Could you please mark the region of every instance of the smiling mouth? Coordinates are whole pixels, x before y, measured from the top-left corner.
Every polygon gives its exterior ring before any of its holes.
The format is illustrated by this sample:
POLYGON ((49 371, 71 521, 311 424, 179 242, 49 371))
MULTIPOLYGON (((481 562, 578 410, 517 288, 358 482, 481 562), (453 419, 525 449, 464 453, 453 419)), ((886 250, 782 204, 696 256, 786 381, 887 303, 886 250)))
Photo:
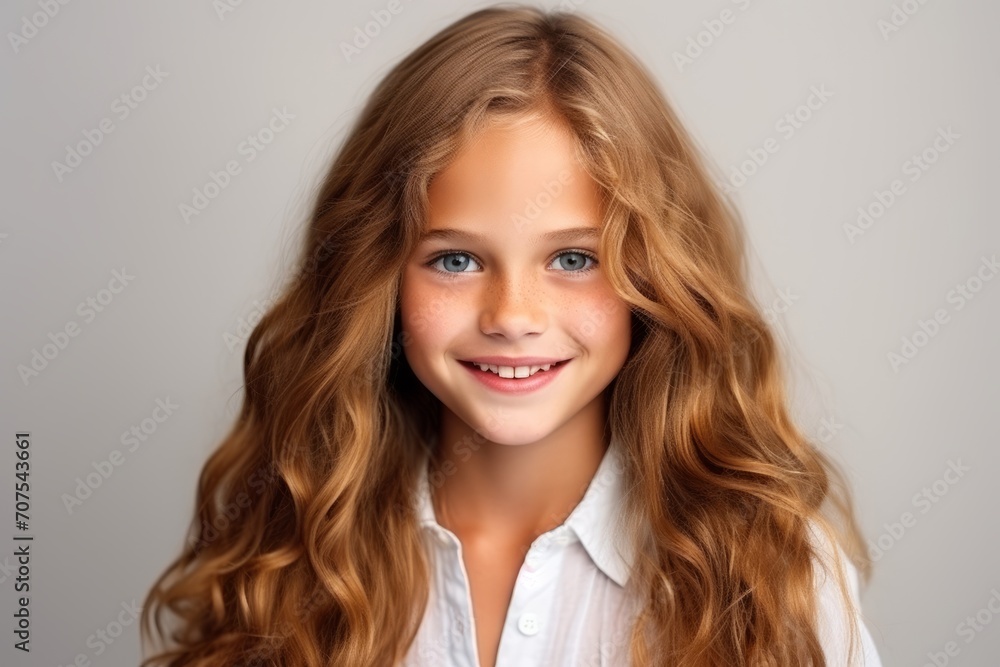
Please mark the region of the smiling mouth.
POLYGON ((465 361, 459 362, 468 367, 476 369, 480 371, 491 372, 503 378, 512 379, 519 379, 531 377, 539 373, 544 373, 564 365, 571 360, 567 359, 552 364, 514 367, 509 366, 482 364, 465 361))

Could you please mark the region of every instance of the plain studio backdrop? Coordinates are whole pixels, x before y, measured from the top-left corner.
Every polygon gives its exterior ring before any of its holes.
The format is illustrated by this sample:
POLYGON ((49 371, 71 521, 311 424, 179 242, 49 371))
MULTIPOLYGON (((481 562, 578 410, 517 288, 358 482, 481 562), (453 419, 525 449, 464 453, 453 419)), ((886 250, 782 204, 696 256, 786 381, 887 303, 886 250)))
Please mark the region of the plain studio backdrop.
MULTIPOLYGON (((198 470, 232 422, 241 399, 241 365, 246 336, 290 268, 318 182, 372 87, 401 57, 442 27, 484 3, 420 0, 351 2, 231 0, 148 3, 15 0, 0 9, 3 159, 0 261, 3 288, 0 498, 6 523, 0 533, 1 664, 22 665, 136 665, 140 656, 134 607, 180 548, 192 514, 198 470), (16 650, 18 548, 30 534, 30 654, 16 650), (15 525, 16 434, 27 432, 30 455, 29 525, 23 531, 15 525)), ((797 420, 847 470, 876 569, 862 596, 865 617, 886 665, 996 665, 1000 651, 1000 488, 997 440, 1000 237, 997 218, 998 6, 985 0, 703 1, 568 0, 561 6, 584 13, 611 31, 649 67, 739 206, 748 228, 755 295, 771 316, 791 365, 789 392, 797 420)))

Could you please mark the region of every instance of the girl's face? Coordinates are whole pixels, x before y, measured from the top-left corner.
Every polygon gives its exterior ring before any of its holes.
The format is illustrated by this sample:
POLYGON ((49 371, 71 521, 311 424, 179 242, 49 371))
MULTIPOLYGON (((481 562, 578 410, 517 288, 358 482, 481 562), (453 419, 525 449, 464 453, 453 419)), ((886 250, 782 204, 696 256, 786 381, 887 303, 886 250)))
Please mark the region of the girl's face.
POLYGON ((401 327, 406 359, 418 378, 453 414, 494 443, 516 445, 536 442, 571 422, 587 408, 603 410, 603 392, 625 362, 631 341, 631 313, 606 282, 597 253, 602 214, 599 187, 576 160, 571 130, 560 123, 535 118, 515 124, 491 125, 460 151, 454 160, 431 181, 425 234, 405 268, 401 284, 401 327), (563 363, 523 379, 518 377, 547 361, 563 363), (473 359, 493 365, 500 375, 474 367, 473 359))

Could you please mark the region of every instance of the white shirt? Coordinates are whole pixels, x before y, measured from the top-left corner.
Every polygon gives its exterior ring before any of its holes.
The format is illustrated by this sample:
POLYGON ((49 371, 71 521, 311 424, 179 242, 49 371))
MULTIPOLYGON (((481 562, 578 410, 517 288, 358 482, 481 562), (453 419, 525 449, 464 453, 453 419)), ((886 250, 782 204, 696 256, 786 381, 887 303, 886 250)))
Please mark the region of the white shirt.
MULTIPOLYGON (((613 439, 584 496, 563 524, 537 537, 528 551, 514 587, 498 647, 496 667, 627 667, 628 643, 632 619, 639 607, 624 594, 633 553, 617 531, 617 514, 623 498, 619 450, 613 439)), ((467 574, 462 557, 462 546, 455 534, 437 523, 431 499, 425 465, 418 486, 418 512, 431 564, 430 596, 422 623, 402 667, 479 667, 475 628, 467 574)), ((820 638, 830 667, 846 667, 847 620, 834 579, 820 575, 820 638)), ((882 667, 872 639, 857 610, 853 610, 866 659, 856 666, 882 667)), ((837 550, 848 571, 854 606, 858 607, 858 578, 856 568, 837 550)))

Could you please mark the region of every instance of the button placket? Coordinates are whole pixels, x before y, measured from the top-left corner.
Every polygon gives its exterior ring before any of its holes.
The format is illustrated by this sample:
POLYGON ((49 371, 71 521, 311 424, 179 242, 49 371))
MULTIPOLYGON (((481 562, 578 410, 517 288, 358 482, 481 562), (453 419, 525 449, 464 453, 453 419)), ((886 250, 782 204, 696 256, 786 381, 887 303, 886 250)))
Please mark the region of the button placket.
POLYGON ((543 558, 543 554, 534 546, 530 548, 525 557, 523 570, 533 573, 538 571, 538 570, 542 564, 543 558))
POLYGON ((533 591, 537 590, 539 585, 539 581, 537 575, 533 573, 526 573, 524 579, 525 586, 529 591, 533 591))
MULTIPOLYGON (((517 588, 524 589, 537 593, 542 576, 541 572, 547 564, 548 559, 551 555, 550 536, 546 535, 537 539, 530 547, 527 554, 516 584, 517 588)), ((525 636, 534 636, 540 631, 541 621, 538 613, 532 610, 540 601, 534 594, 528 597, 530 609, 523 609, 525 605, 520 601, 523 610, 517 617, 517 627, 520 633, 525 636)))
POLYGON ((573 535, 570 527, 562 527, 539 536, 531 544, 525 555, 523 564, 518 574, 505 621, 505 631, 501 637, 496 664, 536 664, 544 643, 544 634, 539 638, 533 638, 552 629, 545 627, 553 610, 559 577, 552 575, 559 570, 561 558, 565 557, 565 545, 573 541, 573 535))
POLYGON ((538 589, 541 576, 541 571, 545 566, 547 561, 550 556, 550 551, 547 540, 543 537, 541 541, 532 544, 527 553, 519 577, 527 589, 533 591, 538 589))

